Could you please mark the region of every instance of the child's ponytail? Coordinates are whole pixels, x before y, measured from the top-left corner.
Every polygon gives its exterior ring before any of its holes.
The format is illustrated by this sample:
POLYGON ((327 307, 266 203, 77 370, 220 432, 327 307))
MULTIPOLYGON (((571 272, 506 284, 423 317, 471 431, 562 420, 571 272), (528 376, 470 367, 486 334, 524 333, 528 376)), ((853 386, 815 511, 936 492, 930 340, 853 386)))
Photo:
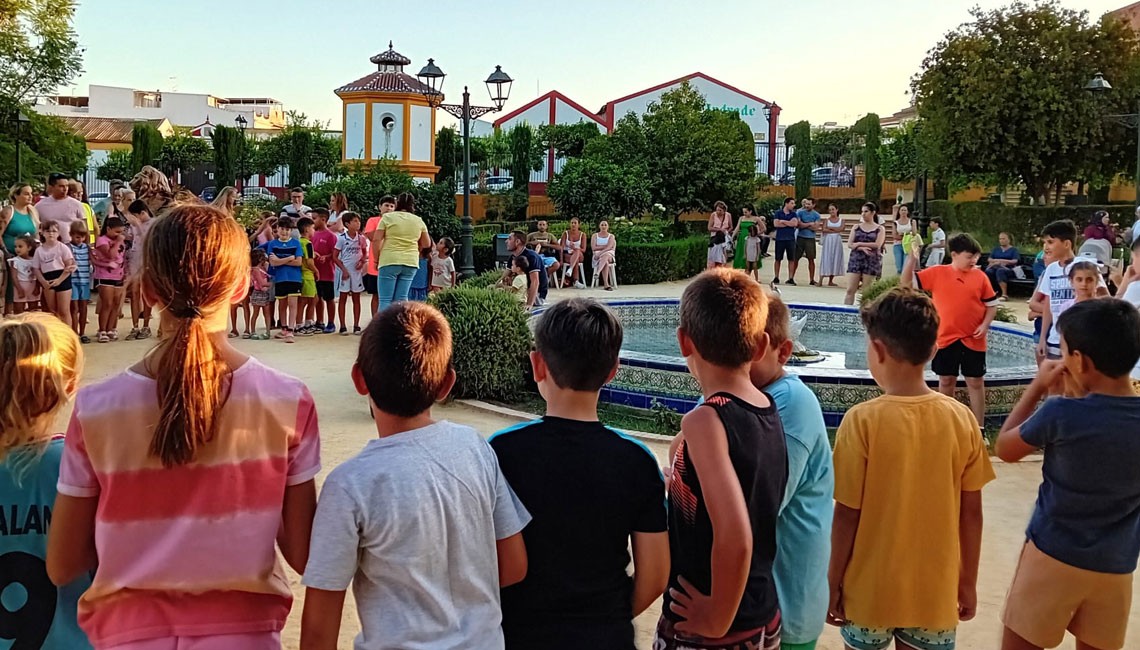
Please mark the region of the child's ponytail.
POLYGON ((227 311, 234 292, 248 280, 250 270, 248 244, 243 230, 232 218, 210 206, 185 204, 175 207, 154 222, 144 246, 144 282, 168 317, 176 323, 168 340, 156 348, 158 357, 153 367, 161 412, 151 443, 150 453, 160 458, 166 467, 186 464, 194 460, 198 448, 212 439, 217 430, 219 413, 229 395, 231 370, 226 364, 208 329, 208 320, 220 311, 227 311))

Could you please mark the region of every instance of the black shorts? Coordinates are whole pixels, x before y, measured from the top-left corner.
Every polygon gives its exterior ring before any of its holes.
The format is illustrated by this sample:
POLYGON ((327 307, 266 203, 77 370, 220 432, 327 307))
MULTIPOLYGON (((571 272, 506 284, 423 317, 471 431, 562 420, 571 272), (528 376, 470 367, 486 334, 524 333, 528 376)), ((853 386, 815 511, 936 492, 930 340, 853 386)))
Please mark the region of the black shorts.
POLYGON ((332 301, 335 297, 334 285, 333 281, 316 281, 316 290, 318 299, 322 301, 332 301))
POLYGON ((102 286, 118 288, 124 287, 124 280, 106 279, 93 279, 93 287, 97 288, 102 286))
MULTIPOLYGON (((72 289, 72 279, 70 275, 59 284, 52 288, 53 291, 58 292, 68 291, 69 293, 72 289)), ((58 278, 63 274, 62 270, 43 272, 44 279, 49 281, 49 282, 58 278)))
POLYGON ((932 361, 932 372, 941 377, 956 377, 960 375, 967 378, 981 378, 986 374, 986 352, 970 349, 959 339, 947 347, 938 349, 932 361))
POLYGON ((378 275, 365 274, 363 278, 363 284, 365 292, 372 296, 378 295, 378 275))
POLYGON ((796 241, 796 259, 804 258, 805 257, 810 260, 816 260, 816 240, 813 238, 806 238, 798 237, 796 241))
POLYGON ((775 261, 779 261, 785 259, 790 262, 795 260, 796 248, 796 240, 775 240, 775 261))
POLYGON ((276 298, 281 299, 289 297, 300 297, 302 290, 302 282, 274 282, 274 290, 276 298))

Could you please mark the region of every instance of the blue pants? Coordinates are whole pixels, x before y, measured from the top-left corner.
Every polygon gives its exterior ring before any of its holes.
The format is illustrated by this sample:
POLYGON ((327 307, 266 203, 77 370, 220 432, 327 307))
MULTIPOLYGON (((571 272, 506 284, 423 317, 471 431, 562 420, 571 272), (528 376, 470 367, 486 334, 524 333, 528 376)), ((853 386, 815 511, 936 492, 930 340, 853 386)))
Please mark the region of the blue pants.
POLYGON ((398 265, 387 265, 378 268, 378 294, 379 298, 378 311, 382 312, 394 302, 400 302, 407 301, 413 280, 417 271, 417 267, 413 267, 398 265))
POLYGON ((903 245, 900 243, 895 243, 893 246, 893 253, 896 266, 897 274, 901 275, 905 259, 905 253, 903 245))

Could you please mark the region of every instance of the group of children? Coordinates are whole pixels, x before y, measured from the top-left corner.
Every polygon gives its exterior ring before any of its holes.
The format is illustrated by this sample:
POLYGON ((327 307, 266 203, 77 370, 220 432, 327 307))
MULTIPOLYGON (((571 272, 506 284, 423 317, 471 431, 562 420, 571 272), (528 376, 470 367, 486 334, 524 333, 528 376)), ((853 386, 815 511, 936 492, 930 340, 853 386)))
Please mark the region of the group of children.
MULTIPOLYGON (((598 421, 598 391, 616 375, 623 328, 610 309, 590 299, 561 300, 538 317, 530 366, 548 414, 485 439, 473 429, 432 418, 431 405, 447 396, 455 381, 450 327, 438 310, 417 302, 396 303, 371 320, 350 373, 356 390, 369 399, 378 437, 327 477, 317 500, 320 438, 315 402, 302 382, 265 366, 232 346, 226 331, 229 309, 250 291, 249 249, 240 225, 211 207, 183 204, 155 221, 144 249, 143 291, 158 305, 164 337, 155 349, 118 376, 78 389, 83 352, 63 322, 32 313, 0 322, 0 395, 0 511, 9 515, 0 545, 0 563, 27 593, 18 631, 26 647, 152 650, 276 649, 293 599, 275 548, 307 585, 301 632, 302 649, 336 649, 346 590, 352 586, 361 627, 356 648, 634 648, 632 619, 665 594, 654 650, 814 649, 826 618, 854 650, 900 647, 951 650, 957 625, 974 617, 982 527, 982 487, 995 477, 976 419, 965 406, 928 388, 923 370, 938 346, 940 315, 926 294, 901 287, 862 307, 870 372, 885 394, 848 411, 830 451, 819 405, 807 387, 781 369, 791 351, 787 307, 742 272, 714 268, 697 277, 683 293, 677 339, 705 402, 684 417, 665 472, 644 446, 598 421), (75 404, 64 440, 52 435, 55 416, 74 395, 75 404)), ((1044 481, 1003 617, 1005 650, 1055 646, 1068 628, 1086 648, 1123 648, 1140 527, 1140 404, 1127 377, 1140 358, 1140 313, 1123 301, 1103 298, 1074 305, 1057 319, 1062 359, 1046 363, 1000 434, 998 453, 1010 461, 1044 448, 1044 481), (1066 396, 1037 403, 1058 386, 1066 396)), ((278 225, 277 269, 303 265, 288 222, 278 225)))

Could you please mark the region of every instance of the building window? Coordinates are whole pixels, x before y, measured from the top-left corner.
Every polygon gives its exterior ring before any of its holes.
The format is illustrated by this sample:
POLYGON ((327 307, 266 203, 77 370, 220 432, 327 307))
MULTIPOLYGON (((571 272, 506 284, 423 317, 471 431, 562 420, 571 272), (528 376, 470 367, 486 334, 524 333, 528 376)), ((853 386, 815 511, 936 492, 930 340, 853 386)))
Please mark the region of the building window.
POLYGON ((138 108, 161 108, 162 104, 161 97, 161 93, 155 92, 148 92, 136 91, 134 94, 134 106, 138 108))

